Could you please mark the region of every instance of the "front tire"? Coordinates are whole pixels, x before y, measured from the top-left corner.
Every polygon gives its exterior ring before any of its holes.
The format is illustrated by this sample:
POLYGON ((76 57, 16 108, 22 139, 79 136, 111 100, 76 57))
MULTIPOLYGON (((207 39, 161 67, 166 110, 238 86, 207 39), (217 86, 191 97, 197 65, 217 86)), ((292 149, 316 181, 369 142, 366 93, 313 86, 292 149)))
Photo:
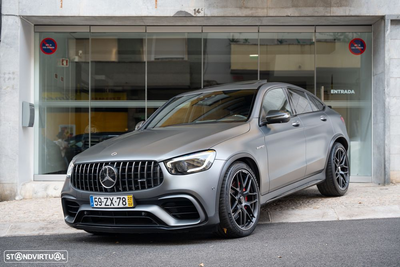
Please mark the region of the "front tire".
POLYGON ((344 195, 347 191, 349 186, 350 177, 350 173, 349 162, 346 149, 344 147, 341 143, 335 143, 332 148, 328 162, 326 172, 326 177, 325 181, 317 185, 319 191, 322 195, 329 196, 340 196, 344 195))
POLYGON ((219 206, 219 210, 220 224, 218 228, 218 233, 222 236, 228 238, 235 238, 248 236, 253 232, 257 225, 260 213, 260 204, 259 189, 256 177, 251 168, 243 162, 235 162, 230 166, 225 175, 222 184, 219 206))

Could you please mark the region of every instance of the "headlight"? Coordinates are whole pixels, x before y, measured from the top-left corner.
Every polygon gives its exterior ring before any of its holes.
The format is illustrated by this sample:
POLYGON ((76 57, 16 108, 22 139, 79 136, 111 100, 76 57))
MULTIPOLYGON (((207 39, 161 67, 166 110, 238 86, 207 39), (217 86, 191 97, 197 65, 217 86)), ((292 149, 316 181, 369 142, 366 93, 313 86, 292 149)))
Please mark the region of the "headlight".
POLYGON ((76 160, 72 159, 68 167, 67 172, 67 177, 70 177, 71 176, 75 161, 76 160))
POLYGON ((207 150, 209 151, 200 152, 180 157, 168 160, 164 162, 167 169, 171 174, 188 174, 208 170, 212 165, 214 161, 216 154, 215 150, 207 150))

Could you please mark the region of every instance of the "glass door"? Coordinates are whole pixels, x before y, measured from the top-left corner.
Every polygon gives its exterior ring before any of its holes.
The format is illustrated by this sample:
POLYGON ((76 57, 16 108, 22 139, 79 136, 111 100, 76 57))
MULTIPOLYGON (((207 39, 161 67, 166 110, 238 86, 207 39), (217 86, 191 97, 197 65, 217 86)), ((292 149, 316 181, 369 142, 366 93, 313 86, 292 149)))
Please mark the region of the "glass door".
POLYGON ((82 27, 69 27, 66 33, 64 28, 59 32, 56 26, 53 32, 41 32, 36 34, 35 39, 38 46, 36 57, 39 66, 36 70, 39 88, 37 94, 39 110, 39 116, 37 138, 38 164, 37 174, 65 174, 70 160, 81 151, 79 136, 84 132, 89 123, 89 66, 88 62, 89 54, 89 32, 80 32, 82 27))
POLYGON ((351 176, 359 176, 370 177, 372 172, 371 168, 372 156, 372 54, 372 35, 370 27, 316 27, 316 82, 317 96, 342 115, 345 120, 350 140, 350 154, 351 176))

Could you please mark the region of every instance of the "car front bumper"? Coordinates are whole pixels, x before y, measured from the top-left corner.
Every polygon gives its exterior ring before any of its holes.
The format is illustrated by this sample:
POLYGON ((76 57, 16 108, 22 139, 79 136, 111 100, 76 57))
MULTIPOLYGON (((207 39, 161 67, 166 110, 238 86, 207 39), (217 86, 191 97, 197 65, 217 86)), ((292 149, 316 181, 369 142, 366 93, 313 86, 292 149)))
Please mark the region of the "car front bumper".
POLYGON ((158 186, 150 189, 121 192, 90 192, 77 189, 72 186, 68 176, 66 180, 61 195, 63 209, 65 221, 69 226, 91 232, 133 233, 138 232, 153 232, 199 228, 212 227, 219 223, 218 209, 220 180, 225 161, 215 160, 211 168, 207 171, 186 175, 172 175, 165 169, 164 165, 160 164, 165 180, 158 186), (89 199, 91 195, 104 196, 132 195, 135 201, 135 208, 91 208, 89 199))

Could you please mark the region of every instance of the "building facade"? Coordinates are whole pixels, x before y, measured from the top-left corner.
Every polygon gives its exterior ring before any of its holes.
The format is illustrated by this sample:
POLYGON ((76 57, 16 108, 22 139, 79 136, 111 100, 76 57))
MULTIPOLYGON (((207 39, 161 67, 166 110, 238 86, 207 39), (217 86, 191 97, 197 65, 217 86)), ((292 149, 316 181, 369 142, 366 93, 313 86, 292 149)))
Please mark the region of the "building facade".
POLYGON ((134 129, 136 124, 146 119, 168 99, 179 93, 214 85, 241 81, 263 79, 295 84, 310 91, 343 115, 350 137, 351 182, 371 182, 383 185, 400 181, 400 114, 397 108, 400 97, 400 2, 394 0, 378 1, 287 1, 283 0, 243 1, 152 1, 130 0, 112 1, 44 0, 39 2, 24 0, 3 0, 0 52, 1 83, 0 98, 0 200, 28 197, 24 188, 46 187, 64 179, 67 166, 72 157, 99 142, 134 129), (35 118, 33 127, 23 126, 23 116, 35 118), (23 107, 23 102, 34 104, 33 112, 23 107))

